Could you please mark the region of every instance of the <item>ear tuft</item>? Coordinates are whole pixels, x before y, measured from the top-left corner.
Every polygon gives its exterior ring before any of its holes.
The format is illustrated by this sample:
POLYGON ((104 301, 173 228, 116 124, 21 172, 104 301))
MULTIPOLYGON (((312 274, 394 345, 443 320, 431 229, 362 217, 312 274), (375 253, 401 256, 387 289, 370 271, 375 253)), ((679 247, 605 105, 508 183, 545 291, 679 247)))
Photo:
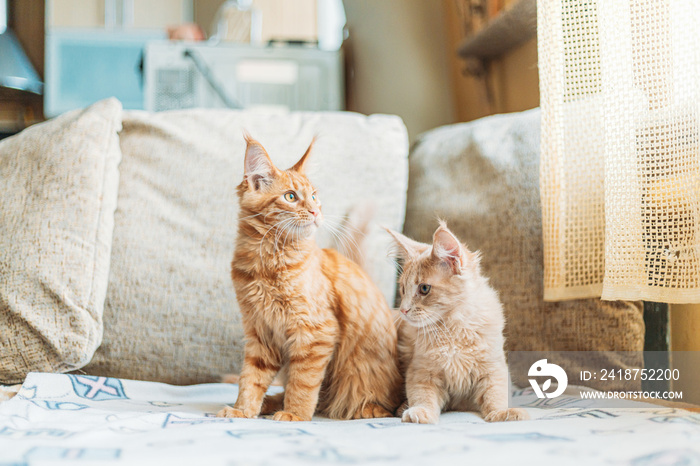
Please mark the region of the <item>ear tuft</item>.
POLYGON ((247 131, 243 131, 247 146, 246 147, 244 167, 244 177, 253 188, 254 190, 258 190, 264 185, 269 182, 277 170, 272 163, 271 159, 262 145, 257 140, 253 139, 247 131))
POLYGON ((467 259, 463 249, 466 250, 454 235, 447 227, 444 221, 440 221, 440 225, 434 234, 433 241, 432 256, 436 259, 444 263, 449 267, 453 274, 461 275, 463 267, 466 265, 467 259))
POLYGON ((307 149, 301 158, 301 159, 290 169, 299 173, 304 173, 306 163, 312 151, 314 145, 317 139, 317 136, 314 136, 311 141, 307 149))
POLYGON ((399 249, 400 256, 404 259, 410 259, 418 255, 429 247, 428 245, 415 241, 403 235, 388 228, 384 228, 393 238, 399 249))

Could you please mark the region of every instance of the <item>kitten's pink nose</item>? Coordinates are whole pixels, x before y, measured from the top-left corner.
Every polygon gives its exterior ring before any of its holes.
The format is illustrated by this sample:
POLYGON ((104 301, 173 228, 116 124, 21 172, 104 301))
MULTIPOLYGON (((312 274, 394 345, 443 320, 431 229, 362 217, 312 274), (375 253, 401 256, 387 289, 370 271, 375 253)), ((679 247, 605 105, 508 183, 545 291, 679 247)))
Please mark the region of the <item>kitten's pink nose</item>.
POLYGON ((408 309, 405 309, 401 308, 400 311, 402 314, 406 315, 408 313, 408 309))
POLYGON ((320 211, 317 209, 312 209, 308 211, 315 217, 317 217, 319 215, 320 211))

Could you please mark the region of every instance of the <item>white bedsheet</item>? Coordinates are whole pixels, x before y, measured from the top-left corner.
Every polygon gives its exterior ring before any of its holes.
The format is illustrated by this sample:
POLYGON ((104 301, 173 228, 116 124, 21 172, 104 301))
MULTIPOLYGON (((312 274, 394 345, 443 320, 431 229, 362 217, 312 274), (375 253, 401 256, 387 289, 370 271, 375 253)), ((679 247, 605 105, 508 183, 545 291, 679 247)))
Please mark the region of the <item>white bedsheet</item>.
MULTIPOLYGON (((590 402, 561 397, 556 401, 567 408, 546 409, 528 408, 532 421, 487 424, 475 413, 445 413, 436 426, 404 424, 398 418, 349 421, 331 421, 320 418, 304 423, 286 423, 267 420, 220 419, 213 417, 223 404, 233 402, 237 394, 237 385, 213 384, 182 387, 154 383, 87 376, 31 373, 16 397, 0 404, 0 464, 142 464, 273 465, 296 464, 462 464, 531 464, 546 465, 577 464, 651 465, 662 464, 700 465, 700 414, 651 405, 633 409, 606 409, 586 407, 590 402)), ((541 404, 529 390, 515 392, 514 398, 534 406, 541 404)))

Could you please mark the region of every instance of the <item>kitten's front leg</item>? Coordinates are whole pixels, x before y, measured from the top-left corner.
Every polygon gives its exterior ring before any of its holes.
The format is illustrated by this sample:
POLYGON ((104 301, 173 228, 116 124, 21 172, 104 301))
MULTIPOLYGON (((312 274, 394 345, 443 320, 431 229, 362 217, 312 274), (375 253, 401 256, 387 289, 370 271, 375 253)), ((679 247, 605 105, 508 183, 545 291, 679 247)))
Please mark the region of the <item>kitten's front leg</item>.
POLYGON ((406 378, 406 387, 408 404, 409 408, 402 412, 402 422, 407 422, 429 424, 434 424, 438 423, 440 414, 446 400, 446 395, 442 387, 442 381, 436 374, 427 372, 428 369, 409 367, 406 378))
POLYGON ((243 368, 239 380, 239 394, 233 408, 228 406, 217 413, 217 417, 254 418, 260 414, 263 398, 270 384, 280 368, 280 358, 278 353, 267 348, 257 337, 258 336, 248 337, 245 347, 243 368))
POLYGON ((508 407, 508 394, 510 387, 507 367, 505 361, 501 364, 496 364, 489 370, 485 371, 485 375, 476 388, 475 395, 475 399, 479 407, 484 420, 488 422, 495 422, 525 420, 529 419, 529 415, 524 409, 508 407))
POLYGON ((308 334, 294 340, 290 346, 287 384, 285 385, 284 411, 279 411, 273 416, 273 420, 280 421, 310 421, 317 407, 319 393, 325 374, 326 368, 331 358, 335 346, 333 339, 319 339, 308 342, 308 334))

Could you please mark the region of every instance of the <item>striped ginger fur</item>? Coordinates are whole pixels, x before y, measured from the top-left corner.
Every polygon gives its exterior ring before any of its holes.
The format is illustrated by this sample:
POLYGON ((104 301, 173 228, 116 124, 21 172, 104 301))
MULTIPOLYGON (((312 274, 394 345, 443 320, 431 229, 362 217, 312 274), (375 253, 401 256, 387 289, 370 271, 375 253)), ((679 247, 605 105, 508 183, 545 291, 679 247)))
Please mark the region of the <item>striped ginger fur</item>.
POLYGON ((390 417, 401 400, 402 379, 398 367, 396 330, 389 307, 380 291, 358 264, 334 250, 318 248, 313 236, 323 219, 320 199, 303 171, 313 144, 293 167, 287 170, 277 169, 260 143, 246 134, 245 176, 238 189, 240 211, 238 234, 232 266, 232 277, 241 311, 246 340, 244 362, 239 381, 239 395, 233 407, 226 407, 218 413, 219 417, 255 418, 260 414, 274 414, 273 419, 281 421, 306 421, 316 413, 335 419, 390 417), (265 393, 276 375, 285 387, 284 393, 266 398, 265 393))

